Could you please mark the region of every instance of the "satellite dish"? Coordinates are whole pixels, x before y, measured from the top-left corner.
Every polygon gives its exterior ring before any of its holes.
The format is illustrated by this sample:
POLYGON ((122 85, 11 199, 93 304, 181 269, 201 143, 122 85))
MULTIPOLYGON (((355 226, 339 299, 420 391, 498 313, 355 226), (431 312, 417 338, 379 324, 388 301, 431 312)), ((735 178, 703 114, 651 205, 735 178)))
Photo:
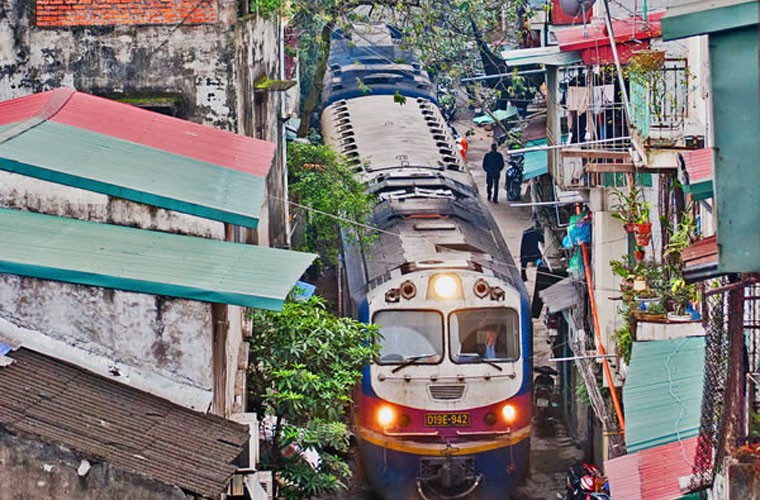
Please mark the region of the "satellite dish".
POLYGON ((584 13, 589 11, 595 2, 595 0, 560 0, 560 7, 567 15, 575 17, 582 12, 584 13))

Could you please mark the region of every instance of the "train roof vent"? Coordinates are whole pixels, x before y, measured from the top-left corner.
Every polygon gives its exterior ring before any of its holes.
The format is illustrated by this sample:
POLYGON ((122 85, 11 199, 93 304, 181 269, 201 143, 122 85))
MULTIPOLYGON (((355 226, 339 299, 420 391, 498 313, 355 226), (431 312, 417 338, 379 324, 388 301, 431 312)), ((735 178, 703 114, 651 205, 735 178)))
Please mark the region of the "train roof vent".
POLYGON ((430 116, 434 115, 434 112, 426 107, 423 107, 423 109, 422 114, 426 116, 430 116))
MULTIPOLYGON (((341 135, 344 139, 348 140, 355 135, 355 133, 351 130, 346 130, 348 131, 343 131, 341 135)), ((353 141, 355 139, 350 139, 351 140, 353 141)))
POLYGON ((433 138, 438 141, 444 141, 446 137, 441 134, 436 134, 432 136, 434 137, 433 138))
POLYGON ((342 148, 344 152, 347 152, 356 150, 358 147, 358 146, 354 144, 352 145, 347 145, 342 148))
POLYGON ((445 148, 441 147, 443 148, 439 148, 439 152, 442 156, 446 155, 453 156, 453 152, 451 149, 445 148))
POLYGON ((439 384, 430 384, 428 388, 431 398, 435 400, 458 400, 463 397, 466 385, 462 384, 449 384, 445 385, 439 384))

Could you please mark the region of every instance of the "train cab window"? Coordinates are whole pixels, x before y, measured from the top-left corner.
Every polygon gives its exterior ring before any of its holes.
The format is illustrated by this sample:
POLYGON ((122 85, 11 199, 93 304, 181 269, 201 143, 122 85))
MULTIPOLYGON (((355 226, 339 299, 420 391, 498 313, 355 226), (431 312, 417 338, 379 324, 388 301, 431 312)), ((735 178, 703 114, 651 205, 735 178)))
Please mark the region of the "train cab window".
POLYGON ((451 355, 452 361, 460 363, 499 362, 514 361, 519 358, 519 323, 517 311, 510 308, 484 308, 458 311, 451 314, 449 320, 451 355))
POLYGON ((443 354, 443 318, 441 314, 434 311, 412 310, 387 310, 377 312, 373 318, 373 323, 378 324, 382 335, 379 364, 399 364, 412 362, 416 364, 435 364, 441 361, 443 354))

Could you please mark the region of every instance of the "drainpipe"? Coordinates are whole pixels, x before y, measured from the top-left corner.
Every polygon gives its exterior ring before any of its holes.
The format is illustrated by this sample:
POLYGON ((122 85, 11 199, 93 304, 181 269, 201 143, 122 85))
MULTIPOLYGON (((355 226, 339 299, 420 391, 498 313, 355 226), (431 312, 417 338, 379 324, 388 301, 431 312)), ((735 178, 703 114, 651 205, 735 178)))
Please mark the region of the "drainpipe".
MULTIPOLYGON (((601 356, 606 356, 606 351, 604 345, 601 340, 600 329, 592 279, 589 263, 587 248, 585 243, 581 243, 581 248, 583 257, 591 310, 593 318, 595 338, 598 352, 601 356)), ((610 388, 610 392, 622 435, 625 435, 625 428, 624 417, 607 358, 602 357, 603 368, 606 379, 610 388)), ((576 213, 580 214, 580 206, 576 205, 576 213)))

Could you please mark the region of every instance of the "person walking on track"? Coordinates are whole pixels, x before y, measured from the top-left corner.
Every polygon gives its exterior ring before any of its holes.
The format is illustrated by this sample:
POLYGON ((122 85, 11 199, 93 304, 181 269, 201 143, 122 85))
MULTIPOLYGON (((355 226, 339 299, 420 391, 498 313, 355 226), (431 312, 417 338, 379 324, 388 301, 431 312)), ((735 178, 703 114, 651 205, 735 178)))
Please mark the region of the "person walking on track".
POLYGON ((500 174, 504 166, 504 159, 501 153, 497 151, 497 144, 491 144, 491 151, 484 156, 483 163, 483 168, 486 172, 487 188, 487 196, 489 201, 493 201, 493 203, 498 203, 499 182, 500 174))

